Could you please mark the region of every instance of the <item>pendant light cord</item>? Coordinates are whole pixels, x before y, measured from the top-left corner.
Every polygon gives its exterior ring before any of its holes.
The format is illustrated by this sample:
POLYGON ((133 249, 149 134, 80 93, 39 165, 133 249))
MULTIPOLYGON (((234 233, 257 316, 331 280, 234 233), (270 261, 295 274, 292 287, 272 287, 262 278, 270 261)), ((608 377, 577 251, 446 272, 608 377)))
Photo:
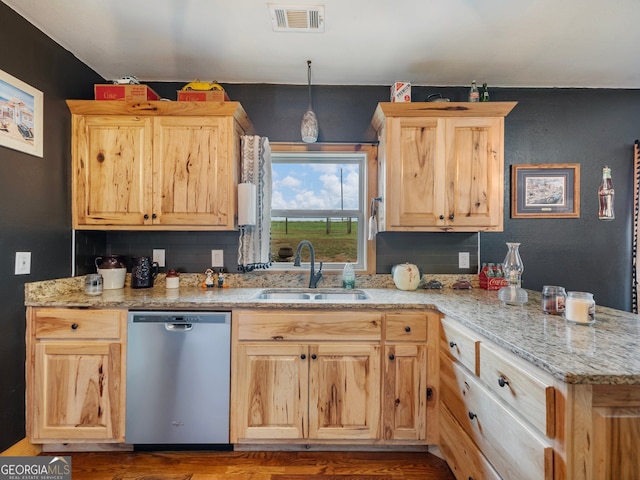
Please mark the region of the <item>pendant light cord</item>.
POLYGON ((311 61, 307 59, 308 69, 308 106, 310 110, 312 108, 311 103, 311 61))

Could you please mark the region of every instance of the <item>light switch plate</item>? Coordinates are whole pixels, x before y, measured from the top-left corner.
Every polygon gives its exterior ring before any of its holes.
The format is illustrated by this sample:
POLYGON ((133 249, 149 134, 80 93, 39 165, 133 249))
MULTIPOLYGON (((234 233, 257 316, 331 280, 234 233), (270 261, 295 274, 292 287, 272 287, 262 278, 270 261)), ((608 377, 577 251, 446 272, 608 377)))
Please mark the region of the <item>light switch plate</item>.
POLYGON ((211 266, 215 268, 216 267, 224 267, 223 250, 211 250, 212 259, 212 263, 211 266))
POLYGON ((470 256, 469 252, 459 252, 459 268, 462 269, 466 269, 470 268, 470 256))
POLYGON ((159 267, 165 267, 166 260, 165 259, 165 250, 163 249, 153 249, 153 262, 157 262, 159 265, 159 267))
POLYGON ((15 275, 19 275, 30 274, 31 260, 31 252, 16 252, 15 261, 15 275))

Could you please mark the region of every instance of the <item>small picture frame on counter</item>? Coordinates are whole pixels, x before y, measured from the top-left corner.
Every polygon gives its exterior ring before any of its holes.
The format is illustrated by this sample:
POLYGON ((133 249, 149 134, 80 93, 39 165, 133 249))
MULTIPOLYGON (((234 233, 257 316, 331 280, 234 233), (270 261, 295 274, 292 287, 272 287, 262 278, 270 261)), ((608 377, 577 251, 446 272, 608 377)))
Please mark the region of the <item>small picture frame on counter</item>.
POLYGON ((511 218, 580 218, 580 164, 522 164, 511 166, 511 218))

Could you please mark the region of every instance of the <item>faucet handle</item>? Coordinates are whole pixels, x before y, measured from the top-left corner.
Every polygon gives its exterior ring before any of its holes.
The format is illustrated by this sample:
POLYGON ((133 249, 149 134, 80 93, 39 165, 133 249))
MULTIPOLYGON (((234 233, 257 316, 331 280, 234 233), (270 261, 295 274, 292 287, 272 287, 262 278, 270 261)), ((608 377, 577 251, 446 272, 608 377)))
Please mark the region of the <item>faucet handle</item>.
POLYGON ((323 272, 322 271, 323 262, 321 260, 320 262, 318 272, 319 273, 323 272))

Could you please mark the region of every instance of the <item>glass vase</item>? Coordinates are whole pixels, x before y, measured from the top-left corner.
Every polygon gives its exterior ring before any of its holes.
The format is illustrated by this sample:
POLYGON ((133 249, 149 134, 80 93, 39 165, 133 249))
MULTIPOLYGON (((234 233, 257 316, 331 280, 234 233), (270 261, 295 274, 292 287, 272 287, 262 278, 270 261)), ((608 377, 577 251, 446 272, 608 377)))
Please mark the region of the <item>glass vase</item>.
POLYGON ((503 287, 499 290, 498 295, 499 300, 508 305, 524 305, 528 300, 528 294, 521 286, 521 277, 524 270, 524 265, 520 256, 519 251, 520 243, 507 242, 508 250, 503 263, 503 268, 505 276, 508 282, 508 286, 503 287))

